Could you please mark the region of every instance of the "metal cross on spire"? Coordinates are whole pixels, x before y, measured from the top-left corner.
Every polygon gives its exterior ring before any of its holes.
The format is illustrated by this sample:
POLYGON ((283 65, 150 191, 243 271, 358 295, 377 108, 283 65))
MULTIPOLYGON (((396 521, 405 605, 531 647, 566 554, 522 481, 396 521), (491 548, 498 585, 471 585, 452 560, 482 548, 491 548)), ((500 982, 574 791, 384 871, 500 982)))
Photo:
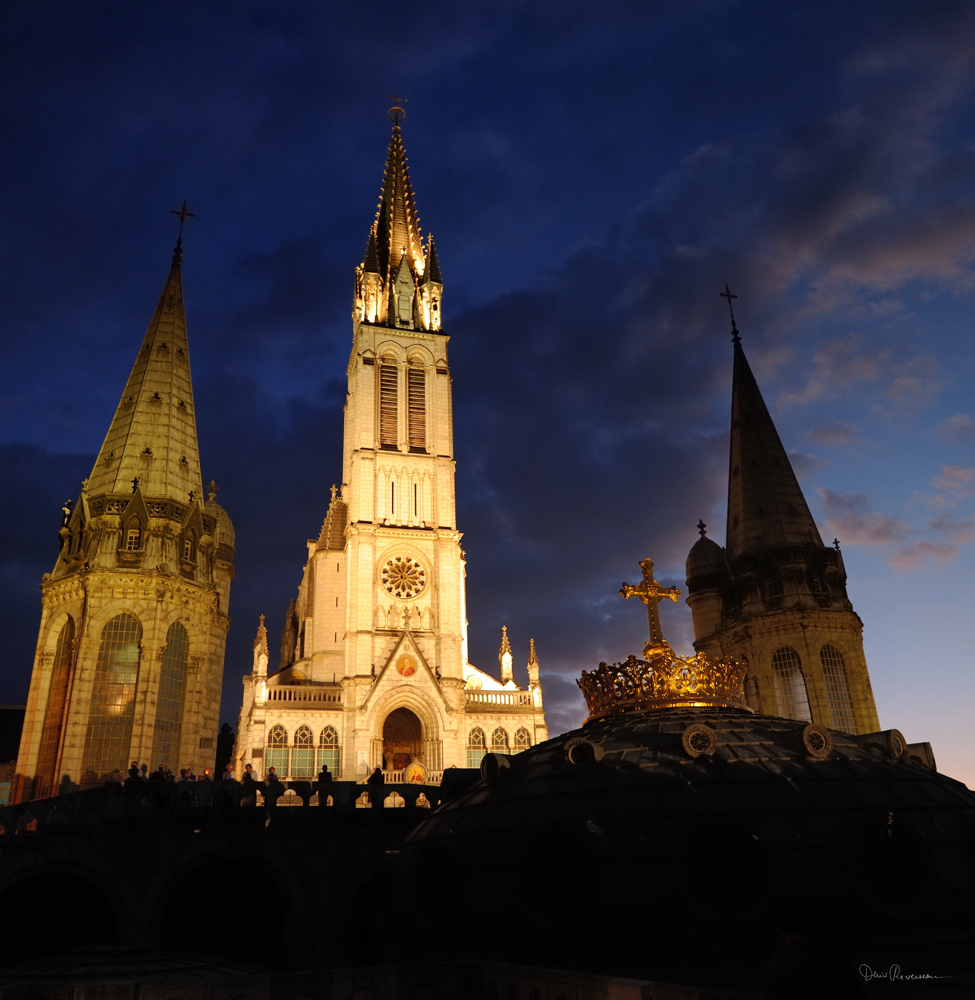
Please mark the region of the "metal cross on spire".
POLYGON ((740 335, 737 329, 736 323, 733 311, 733 302, 738 296, 730 291, 728 284, 726 283, 725 292, 719 293, 720 297, 727 299, 732 325, 732 339, 734 344, 740 345, 740 335))
POLYGON ((182 233, 185 222, 188 218, 194 218, 196 214, 187 210, 185 198, 181 208, 177 210, 171 210, 171 214, 176 215, 180 221, 180 226, 176 246, 174 250, 172 262, 175 265, 180 264, 182 255, 182 233))
POLYGON ((701 538, 705 537, 707 525, 703 521, 703 519, 700 519, 697 525, 701 538))
POLYGON ((635 586, 624 583, 619 592, 625 599, 636 595, 647 607, 650 639, 645 648, 645 656, 648 649, 666 646, 659 617, 658 606, 661 600, 666 599, 677 601, 681 592, 679 588, 663 588, 653 577, 654 562, 649 557, 639 563, 643 576, 643 581, 635 586))
POLYGON ((396 127, 406 118, 406 112, 404 108, 400 107, 400 103, 406 103, 408 99, 399 95, 397 89, 394 95, 387 95, 387 99, 393 101, 393 105, 388 112, 388 117, 396 127))

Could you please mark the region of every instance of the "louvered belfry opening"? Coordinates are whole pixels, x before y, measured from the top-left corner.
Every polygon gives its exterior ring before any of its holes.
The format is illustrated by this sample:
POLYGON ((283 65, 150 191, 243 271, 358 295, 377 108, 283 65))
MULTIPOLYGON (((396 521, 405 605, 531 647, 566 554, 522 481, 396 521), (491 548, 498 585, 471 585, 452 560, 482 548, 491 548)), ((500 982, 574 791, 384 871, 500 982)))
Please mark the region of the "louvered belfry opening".
POLYGON ((423 367, 413 364, 408 370, 408 406, 409 428, 409 445, 411 451, 426 452, 425 392, 425 373, 423 367))
POLYGON ((395 449, 398 443, 397 424, 397 391, 398 369, 395 363, 384 362, 380 367, 380 446, 395 449))

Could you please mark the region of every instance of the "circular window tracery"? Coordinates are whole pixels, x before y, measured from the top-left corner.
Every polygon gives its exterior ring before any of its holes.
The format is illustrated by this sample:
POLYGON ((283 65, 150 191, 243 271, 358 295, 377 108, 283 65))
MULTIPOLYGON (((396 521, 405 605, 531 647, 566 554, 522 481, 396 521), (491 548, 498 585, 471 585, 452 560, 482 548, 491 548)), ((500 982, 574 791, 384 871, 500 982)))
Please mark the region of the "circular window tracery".
POLYGON ((385 590, 392 596, 402 599, 409 599, 418 596, 425 587, 425 570, 419 562, 407 556, 395 556, 387 561, 381 572, 381 582, 385 590))

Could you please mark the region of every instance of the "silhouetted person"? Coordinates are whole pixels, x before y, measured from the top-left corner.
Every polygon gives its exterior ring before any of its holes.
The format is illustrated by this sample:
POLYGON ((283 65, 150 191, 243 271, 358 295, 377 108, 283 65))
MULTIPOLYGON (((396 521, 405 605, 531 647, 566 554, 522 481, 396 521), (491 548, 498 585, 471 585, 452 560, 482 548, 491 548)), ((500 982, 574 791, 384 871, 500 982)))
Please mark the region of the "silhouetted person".
POLYGON ((237 781, 232 763, 228 763, 222 776, 222 781, 237 781))
POLYGON ((203 774, 199 780, 203 782, 212 782, 211 772, 209 768, 205 768, 203 774))
POLYGON ((140 770, 137 761, 133 761, 128 771, 128 780, 134 783, 140 779, 140 770))
POLYGON ((381 767, 377 766, 373 772, 367 780, 367 783, 371 785, 384 785, 385 781, 385 777, 381 767))
POLYGON ((165 765, 160 764, 152 774, 149 780, 154 781, 164 782, 166 779, 165 765))
POLYGON ((327 765, 323 763, 321 770, 318 775, 318 789, 320 792, 324 790, 326 786, 330 785, 332 781, 332 776, 327 765))
POLYGON ((256 806, 256 801, 257 785, 253 774, 252 765, 248 763, 245 767, 241 782, 242 792, 240 803, 241 806, 256 806))
POLYGON ((853 965, 832 942, 817 939, 810 930, 808 913, 804 907, 790 906, 780 911, 778 922, 779 934, 784 941, 767 968, 763 1000, 862 1000, 868 996, 861 977, 853 965))

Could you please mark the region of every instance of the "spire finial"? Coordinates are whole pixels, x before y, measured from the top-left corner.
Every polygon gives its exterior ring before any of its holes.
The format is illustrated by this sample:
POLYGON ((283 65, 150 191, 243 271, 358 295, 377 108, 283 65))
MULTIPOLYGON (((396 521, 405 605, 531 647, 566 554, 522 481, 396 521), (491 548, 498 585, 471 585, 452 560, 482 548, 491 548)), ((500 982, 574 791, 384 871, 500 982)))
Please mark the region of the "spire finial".
POLYGON ((132 484, 132 492, 135 493, 139 488, 140 483, 139 478, 140 477, 136 477, 131 480, 132 484))
POLYGON ((393 106, 389 109, 388 114, 389 119, 393 122, 394 126, 398 128, 400 124, 406 117, 406 110, 399 105, 407 102, 407 98, 399 96, 397 87, 396 92, 392 95, 388 95, 387 99, 393 101, 393 106))
POLYGON ((215 482, 215 480, 211 480, 208 489, 208 500, 215 503, 217 496, 218 488, 215 482))
POLYGON ((178 237, 174 251, 172 261, 173 265, 180 265, 182 256, 182 232, 186 219, 195 217, 195 214, 187 210, 186 201, 184 197, 184 201, 180 209, 176 210, 171 210, 171 214, 176 215, 180 220, 180 225, 178 237))
POLYGON ((697 527, 702 538, 706 536, 706 529, 707 525, 703 522, 703 518, 698 522, 697 527))
POLYGON ((839 552, 840 550, 840 543, 838 539, 834 537, 833 545, 836 551, 839 552))
POLYGON ((337 493, 337 486, 333 483, 330 488, 331 496, 331 501, 334 503, 337 493))
POLYGON ((730 291, 727 282, 724 293, 719 293, 720 297, 725 298, 728 303, 732 326, 732 340, 735 345, 740 345, 740 335, 737 329, 733 309, 732 303, 738 296, 730 291))

